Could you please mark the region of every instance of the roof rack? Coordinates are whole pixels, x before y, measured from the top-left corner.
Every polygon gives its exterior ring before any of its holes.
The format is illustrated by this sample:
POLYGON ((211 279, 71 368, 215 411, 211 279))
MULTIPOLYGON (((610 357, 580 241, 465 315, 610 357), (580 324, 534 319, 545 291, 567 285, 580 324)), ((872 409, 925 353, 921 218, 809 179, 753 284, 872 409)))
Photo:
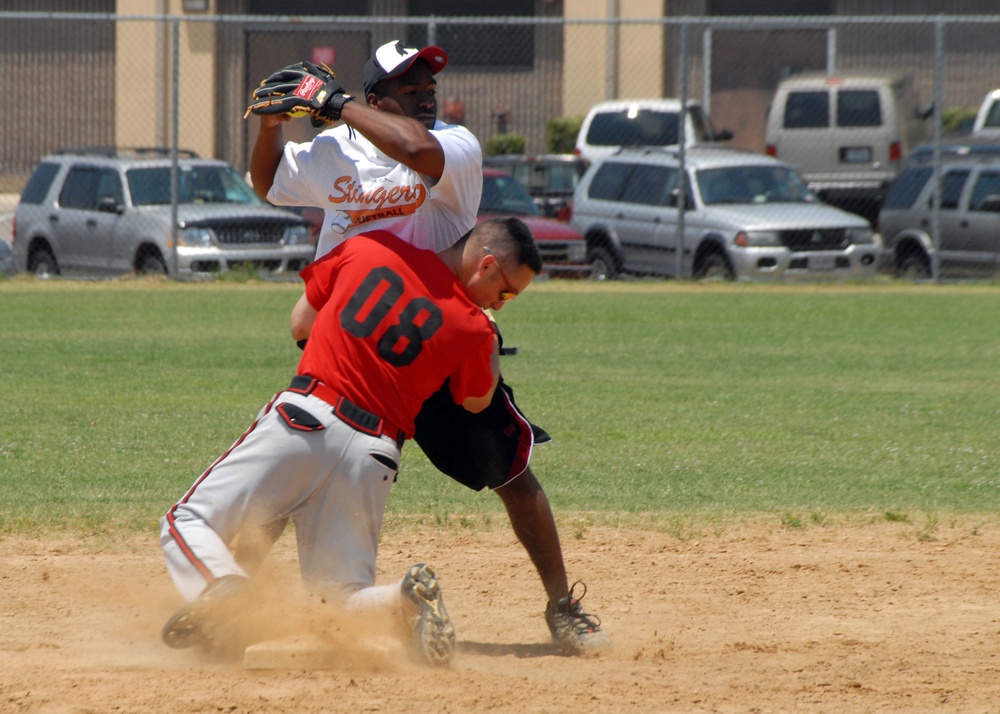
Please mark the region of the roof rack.
MULTIPOLYGON (((170 157, 172 151, 170 147, 68 147, 55 150, 53 154, 64 155, 77 155, 100 156, 111 158, 122 157, 170 157)), ((187 149, 178 149, 178 156, 186 158, 200 158, 195 151, 187 149)))

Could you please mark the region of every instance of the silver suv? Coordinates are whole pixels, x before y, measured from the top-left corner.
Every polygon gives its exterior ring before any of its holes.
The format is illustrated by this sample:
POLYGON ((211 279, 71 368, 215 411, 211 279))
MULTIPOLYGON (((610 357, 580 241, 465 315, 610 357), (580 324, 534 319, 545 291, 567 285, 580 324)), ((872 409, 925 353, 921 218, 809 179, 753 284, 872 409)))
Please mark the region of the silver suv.
POLYGON ((299 271, 311 261, 315 252, 308 223, 295 214, 263 202, 236 171, 225 162, 199 158, 191 152, 182 152, 178 162, 177 246, 172 243, 171 188, 172 161, 166 149, 66 149, 43 158, 26 185, 15 211, 13 247, 19 269, 43 277, 55 274, 101 276, 129 273, 195 275, 227 271, 238 264, 273 273, 299 271))
POLYGON ((933 219, 934 167, 930 165, 913 166, 901 173, 889 191, 879 217, 879 226, 884 244, 887 267, 898 276, 914 279, 931 278, 933 258, 937 255, 941 277, 993 277, 1000 269, 1000 159, 985 156, 981 159, 948 160, 942 167, 939 221, 940 239, 936 246, 933 240, 933 219))
POLYGON ((881 252, 869 223, 861 217, 821 203, 791 166, 760 154, 720 148, 690 147, 685 155, 687 193, 682 244, 679 240, 679 157, 676 150, 653 149, 622 151, 590 166, 575 193, 572 225, 585 234, 594 277, 614 278, 623 273, 680 277, 769 280, 872 278, 881 252), (677 273, 677 250, 682 249, 681 272, 677 273))

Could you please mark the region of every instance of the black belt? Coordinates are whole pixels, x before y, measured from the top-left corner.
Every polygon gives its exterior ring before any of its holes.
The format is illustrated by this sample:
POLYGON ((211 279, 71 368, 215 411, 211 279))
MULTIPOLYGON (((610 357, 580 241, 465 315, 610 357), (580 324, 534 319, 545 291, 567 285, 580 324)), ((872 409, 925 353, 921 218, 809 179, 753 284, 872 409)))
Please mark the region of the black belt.
POLYGON ((317 379, 302 374, 294 377, 288 390, 299 394, 316 396, 331 405, 335 415, 348 425, 360 432, 375 436, 387 436, 396 442, 397 447, 401 448, 406 439, 405 432, 391 424, 386 420, 356 405, 317 379))

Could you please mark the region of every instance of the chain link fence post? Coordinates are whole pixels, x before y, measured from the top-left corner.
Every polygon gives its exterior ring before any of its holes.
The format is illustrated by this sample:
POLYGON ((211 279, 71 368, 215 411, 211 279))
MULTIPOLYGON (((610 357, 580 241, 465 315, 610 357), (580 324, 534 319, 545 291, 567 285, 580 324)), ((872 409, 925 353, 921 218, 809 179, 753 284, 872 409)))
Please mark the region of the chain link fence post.
POLYGON ((944 65, 944 36, 945 24, 943 19, 939 18, 935 22, 934 88, 934 116, 933 139, 934 185, 933 190, 931 224, 932 253, 931 268, 931 280, 936 283, 940 278, 940 245, 942 166, 942 132, 944 65))
POLYGON ((679 58, 680 80, 680 110, 678 114, 678 158, 679 162, 677 187, 678 193, 677 206, 678 214, 675 262, 675 277, 678 281, 683 278, 685 235, 685 222, 687 187, 686 158, 688 82, 689 65, 688 60, 688 46, 689 24, 687 21, 681 23, 679 58))
POLYGON ((178 268, 178 242, 179 232, 178 219, 179 185, 178 155, 179 129, 179 18, 173 17, 171 23, 172 40, 171 61, 172 76, 171 87, 171 230, 171 266, 170 275, 176 280, 178 268))

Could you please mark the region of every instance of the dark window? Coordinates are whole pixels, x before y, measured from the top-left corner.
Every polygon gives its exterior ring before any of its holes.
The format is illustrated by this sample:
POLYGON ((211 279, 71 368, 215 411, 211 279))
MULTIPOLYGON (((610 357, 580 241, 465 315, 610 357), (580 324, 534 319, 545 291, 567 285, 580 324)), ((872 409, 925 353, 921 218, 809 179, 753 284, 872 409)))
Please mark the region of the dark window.
POLYGON ((988 111, 984 120, 984 128, 989 127, 993 128, 1000 127, 1000 100, 994 100, 990 106, 988 111))
POLYGON ((753 15, 776 16, 826 15, 833 15, 832 0, 811 0, 807 4, 800 0, 708 0, 707 10, 706 14, 710 16, 749 16, 753 15))
POLYGON ((784 124, 785 128, 825 128, 829 126, 829 94, 825 91, 797 91, 788 93, 785 108, 784 124))
POLYGON ((76 209, 91 210, 96 208, 96 200, 99 175, 98 169, 91 167, 84 167, 80 168, 71 168, 60 193, 59 202, 62 207, 76 209))
POLYGON ((631 167, 627 164, 612 162, 607 162, 600 167, 593 178, 588 193, 589 197, 593 199, 612 200, 618 200, 631 167))
POLYGON ((881 126, 882 122, 879 94, 874 90, 842 90, 838 92, 837 105, 837 127, 876 127, 881 126))
POLYGON ((982 210, 981 207, 985 200, 989 198, 995 201, 1000 197, 1000 172, 992 171, 983 171, 974 184, 970 198, 969 206, 970 210, 982 210))
POLYGON ((942 180, 941 189, 941 209, 957 209, 960 196, 970 172, 966 169, 949 172, 945 174, 942 180))
POLYGON ((884 202, 883 209, 907 209, 912 206, 932 175, 933 171, 932 167, 922 167, 905 171, 894 182, 884 202))
MULTIPOLYGON (((545 178, 544 186, 545 190, 557 193, 570 193, 575 189, 580 177, 580 172, 576 164, 555 164, 548 167, 545 178)), ((536 168, 536 180, 539 173, 536 168)))
POLYGON ((100 172, 98 179, 96 193, 96 201, 99 203, 102 199, 109 198, 113 199, 118 206, 123 205, 124 199, 121 181, 117 173, 112 170, 105 169, 100 172))
POLYGON ((643 165, 637 165, 629 176, 621 197, 621 201, 625 202, 656 206, 666 205, 669 192, 676 187, 677 179, 677 171, 666 167, 643 165))
MULTIPOLYGON (((178 203, 230 203, 260 205, 261 201, 247 184, 232 169, 215 166, 180 166, 178 174, 178 203)), ((127 170, 126 174, 133 206, 166 205, 171 202, 171 169, 167 167, 147 167, 127 170)))
MULTIPOLYGON (((480 16, 485 17, 516 16, 534 17, 534 0, 506 0, 502 3, 477 4, 473 11, 466 0, 409 0, 409 17, 435 16, 435 44, 445 49, 449 56, 449 67, 462 66, 480 68, 532 70, 534 65, 535 29, 533 25, 475 24, 456 24, 447 22, 447 16, 480 16)), ((428 29, 426 23, 410 23, 406 41, 415 46, 428 45, 428 29)))
POLYGON ((26 204, 40 204, 44 201, 52 183, 59 170, 59 164, 44 162, 38 166, 23 190, 20 201, 26 204))
POLYGON ((321 16, 342 15, 369 15, 368 3, 363 0, 284 0, 280 3, 276 3, 272 0, 250 0, 247 13, 253 15, 317 15, 321 16))
POLYGON ((496 213, 538 215, 540 211, 526 191, 513 177, 506 175, 497 175, 495 176, 484 176, 483 191, 479 208, 479 212, 496 213))
POLYGON ((634 114, 624 110, 610 112, 602 112, 594 115, 587 133, 586 143, 592 146, 666 146, 678 144, 678 113, 646 110, 640 110, 634 114))
POLYGON ((156 205, 168 205, 171 201, 171 170, 167 168, 144 168, 127 171, 127 178, 133 205, 137 206, 156 205))

